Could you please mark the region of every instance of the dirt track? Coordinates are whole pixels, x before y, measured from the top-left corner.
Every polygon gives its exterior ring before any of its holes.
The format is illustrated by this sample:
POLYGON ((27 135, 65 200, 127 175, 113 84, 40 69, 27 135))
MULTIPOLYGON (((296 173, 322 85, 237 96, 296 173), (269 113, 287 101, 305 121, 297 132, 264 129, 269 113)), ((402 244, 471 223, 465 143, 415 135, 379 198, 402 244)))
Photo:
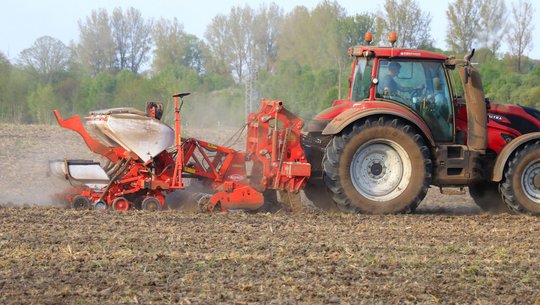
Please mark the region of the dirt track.
POLYGON ((0 125, 0 163, 2 167, 0 210, 0 304, 22 303, 73 304, 94 303, 274 304, 540 304, 540 266, 538 234, 540 227, 537 217, 482 214, 467 196, 445 196, 432 190, 415 215, 381 216, 349 215, 329 215, 310 210, 301 214, 190 214, 172 210, 159 213, 95 211, 76 211, 49 207, 53 200, 48 197, 63 186, 46 176, 47 160, 65 157, 92 158, 77 136, 56 127, 0 125), (19 207, 24 203, 32 205, 36 203, 46 207, 19 207))

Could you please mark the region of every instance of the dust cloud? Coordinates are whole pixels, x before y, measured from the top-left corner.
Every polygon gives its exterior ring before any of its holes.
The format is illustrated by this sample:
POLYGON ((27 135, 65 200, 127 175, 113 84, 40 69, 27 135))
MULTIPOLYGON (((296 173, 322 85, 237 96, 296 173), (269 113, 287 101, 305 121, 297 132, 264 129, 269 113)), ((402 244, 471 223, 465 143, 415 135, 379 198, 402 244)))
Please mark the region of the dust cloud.
POLYGON ((58 178, 49 176, 48 160, 61 160, 65 158, 76 159, 97 160, 97 156, 91 154, 78 134, 53 125, 26 125, 0 124, 0 162, 2 169, 0 183, 0 204, 54 206, 63 204, 58 200, 57 194, 69 187, 69 183, 58 178))

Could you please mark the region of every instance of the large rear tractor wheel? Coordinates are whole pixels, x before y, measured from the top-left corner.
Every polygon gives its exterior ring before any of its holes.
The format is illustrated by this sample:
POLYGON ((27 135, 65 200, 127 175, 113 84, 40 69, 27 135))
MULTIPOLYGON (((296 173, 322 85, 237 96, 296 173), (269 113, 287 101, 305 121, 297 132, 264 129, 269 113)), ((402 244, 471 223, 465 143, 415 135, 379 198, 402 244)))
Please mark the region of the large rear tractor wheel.
POLYGON ((384 214, 395 213, 409 213, 415 210, 426 194, 431 180, 431 161, 429 157, 429 151, 421 135, 410 125, 397 119, 388 117, 381 117, 377 119, 370 119, 357 123, 332 139, 327 148, 323 163, 324 177, 325 183, 334 201, 342 211, 354 213, 384 214))
POLYGON ((540 214, 540 142, 535 142, 526 145, 521 149, 516 152, 509 162, 501 186, 501 192, 504 201, 512 211, 519 213, 538 215, 540 214))
POLYGON ((505 204, 499 191, 499 185, 500 184, 486 181, 482 181, 469 185, 469 193, 476 204, 478 206, 484 211, 494 213, 501 213, 508 212, 508 208, 506 204, 505 204))

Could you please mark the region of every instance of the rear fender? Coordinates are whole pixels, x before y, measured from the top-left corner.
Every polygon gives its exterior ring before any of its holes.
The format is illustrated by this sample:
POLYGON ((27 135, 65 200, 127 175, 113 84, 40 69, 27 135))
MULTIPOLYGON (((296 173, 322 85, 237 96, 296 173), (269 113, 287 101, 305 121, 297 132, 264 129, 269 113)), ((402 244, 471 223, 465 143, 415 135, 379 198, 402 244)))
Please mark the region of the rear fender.
POLYGON ((504 172, 504 170, 509 158, 511 157, 516 150, 528 143, 536 140, 540 140, 540 132, 535 132, 531 133, 525 134, 514 139, 503 148, 497 157, 493 170, 492 181, 497 182, 501 182, 504 172))
POLYGON ((420 130, 431 145, 432 147, 436 145, 431 131, 425 122, 414 112, 408 108, 399 104, 379 101, 372 101, 358 104, 335 117, 324 129, 322 133, 324 135, 334 135, 339 133, 348 126, 357 121, 371 116, 388 115, 401 118, 409 122, 420 130))

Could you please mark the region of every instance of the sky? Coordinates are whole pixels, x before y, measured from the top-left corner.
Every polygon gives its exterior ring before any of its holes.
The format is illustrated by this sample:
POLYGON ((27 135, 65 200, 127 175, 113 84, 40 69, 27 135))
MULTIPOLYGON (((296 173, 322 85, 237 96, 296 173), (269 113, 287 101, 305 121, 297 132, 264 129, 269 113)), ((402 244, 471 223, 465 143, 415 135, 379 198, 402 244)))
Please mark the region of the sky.
MULTIPOLYGON (((129 8, 134 7, 140 10, 144 18, 161 18, 172 19, 176 17, 183 25, 186 32, 203 38, 207 26, 217 14, 228 14, 232 6, 242 6, 246 4, 255 9, 259 7, 261 3, 276 3, 287 13, 297 6, 301 5, 312 9, 323 0, 247 0, 243 1, 225 0, 175 0, 130 0, 22 0, 18 1, 8 0, 0 0, 0 52, 4 53, 13 63, 21 51, 32 46, 36 39, 46 35, 59 39, 67 45, 72 41, 78 42, 79 38, 78 21, 83 20, 95 9, 105 8, 110 14, 115 7, 129 8)), ((442 49, 448 49, 445 40, 447 28, 446 13, 449 0, 416 0, 423 11, 431 14, 432 20, 431 34, 435 40, 435 46, 442 49)), ((348 15, 367 12, 374 13, 378 10, 382 10, 383 1, 355 0, 337 0, 339 4, 346 9, 348 15)), ((540 59, 540 8, 537 0, 532 0, 535 11, 533 19, 535 26, 533 34, 533 50, 528 53, 529 58, 540 59)), ((507 9, 511 11, 511 3, 518 0, 506 0, 507 9)), ((503 52, 507 47, 503 45, 503 52)))

